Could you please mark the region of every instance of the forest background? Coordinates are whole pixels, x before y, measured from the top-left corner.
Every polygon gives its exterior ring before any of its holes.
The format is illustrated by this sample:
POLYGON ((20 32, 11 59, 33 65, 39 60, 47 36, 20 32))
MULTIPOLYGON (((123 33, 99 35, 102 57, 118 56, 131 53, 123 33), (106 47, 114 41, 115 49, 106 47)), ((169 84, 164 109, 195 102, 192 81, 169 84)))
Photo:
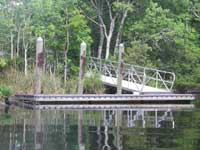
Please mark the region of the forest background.
MULTIPOLYGON (((176 80, 175 89, 184 92, 190 90, 199 91, 200 83, 200 0, 0 0, 0 85, 11 86, 15 92, 31 92, 26 89, 33 85, 32 78, 33 70, 35 62, 35 48, 37 36, 44 38, 44 47, 45 55, 44 66, 47 73, 46 78, 44 82, 52 88, 48 92, 54 93, 60 89, 64 93, 68 92, 75 93, 75 87, 71 86, 76 84, 76 79, 79 68, 79 63, 80 43, 84 40, 87 44, 87 55, 105 59, 117 60, 119 43, 124 43, 125 47, 125 62, 132 64, 157 68, 169 71, 175 72, 176 76, 176 80), (49 76, 54 78, 49 80, 49 76)), ((95 83, 94 88, 86 83, 86 91, 91 92, 98 93, 99 83, 91 82, 95 83), (90 89, 98 89, 95 91, 90 91, 90 89)))

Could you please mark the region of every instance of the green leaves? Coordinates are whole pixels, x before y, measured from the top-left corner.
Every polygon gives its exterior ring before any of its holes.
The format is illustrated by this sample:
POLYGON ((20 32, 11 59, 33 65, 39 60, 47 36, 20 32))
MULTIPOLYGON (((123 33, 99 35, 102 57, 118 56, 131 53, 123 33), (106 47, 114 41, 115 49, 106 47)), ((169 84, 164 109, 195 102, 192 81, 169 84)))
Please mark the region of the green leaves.
POLYGON ((2 70, 6 65, 7 64, 5 59, 4 58, 0 58, 0 70, 2 70))
POLYGON ((153 49, 147 44, 144 44, 140 41, 133 41, 130 46, 130 47, 127 48, 125 52, 125 58, 124 58, 126 62, 131 63, 137 65, 139 65, 144 66, 148 64, 148 66, 151 66, 150 61, 150 59, 148 53, 149 52, 153 49))
POLYGON ((92 94, 90 93, 97 94, 101 94, 103 93, 105 89, 104 90, 103 84, 100 79, 100 75, 96 72, 90 72, 90 73, 89 77, 86 77, 84 83, 84 93, 88 93, 92 94))
POLYGON ((76 37, 77 41, 77 44, 82 42, 83 41, 84 41, 89 44, 93 41, 92 40, 90 36, 91 29, 90 31, 89 27, 88 29, 87 22, 84 16, 79 13, 76 13, 75 15, 70 18, 70 22, 69 24, 74 34, 72 34, 76 37))
POLYGON ((4 85, 1 85, 0 88, 0 95, 5 96, 3 97, 8 97, 12 95, 13 93, 12 89, 11 88, 4 85))
MULTIPOLYGON (((177 80, 181 82, 196 83, 200 85, 199 76, 200 64, 200 4, 199 0, 133 0, 118 0, 109 1, 110 6, 108 6, 105 0, 99 1, 94 1, 97 8, 93 7, 90 0, 83 1, 77 0, 19 0, 24 4, 16 6, 10 5, 10 1, 1 0, 0 3, 0 49, 9 53, 13 44, 13 50, 20 49, 19 56, 22 60, 24 56, 24 46, 28 51, 28 60, 35 60, 35 39, 39 36, 43 37, 45 44, 45 51, 48 52, 47 63, 56 64, 64 64, 64 51, 67 51, 69 68, 73 76, 78 71, 80 43, 84 40, 87 44, 88 49, 87 54, 90 55, 90 49, 93 49, 92 54, 97 55, 97 51, 100 44, 100 32, 99 25, 98 11, 102 16, 107 32, 110 28, 110 12, 116 18, 114 31, 111 42, 111 54, 115 45, 119 28, 123 34, 120 39, 126 46, 126 53, 125 60, 129 63, 147 66, 153 66, 171 71, 175 71, 178 77, 177 80), (127 13, 123 27, 120 29, 120 21, 127 10, 127 13), (13 36, 13 42, 11 42, 11 32, 13 36), (108 7, 113 7, 109 13, 108 7)), ((0 69, 5 68, 6 59, 0 59, 0 69)), ((105 56, 106 41, 104 38, 102 56, 105 56)), ((23 60, 18 67, 23 69, 23 60)))
POLYGON ((118 2, 114 2, 113 5, 114 8, 112 8, 116 11, 126 11, 127 9, 128 12, 132 12, 133 10, 134 9, 132 4, 122 1, 123 2, 116 1, 118 2))
POLYGON ((199 75, 200 66, 198 65, 200 61, 200 48, 199 35, 200 31, 197 26, 197 22, 193 20, 194 15, 188 10, 191 6, 189 0, 177 1, 179 0, 173 0, 173 2, 169 0, 164 1, 152 0, 144 11, 144 14, 141 18, 137 18, 133 23, 134 18, 130 20, 126 27, 125 36, 128 42, 131 43, 127 51, 128 52, 126 56, 129 63, 134 62, 143 64, 148 65, 150 61, 153 66, 157 66, 158 68, 167 69, 176 73, 177 77, 177 83, 180 84, 181 82, 185 85, 189 83, 190 84, 200 84, 198 75, 199 75), (141 46, 147 44, 150 49, 141 46), (140 41, 141 44, 139 44, 135 41, 140 41), (139 56, 142 60, 138 59, 139 56))

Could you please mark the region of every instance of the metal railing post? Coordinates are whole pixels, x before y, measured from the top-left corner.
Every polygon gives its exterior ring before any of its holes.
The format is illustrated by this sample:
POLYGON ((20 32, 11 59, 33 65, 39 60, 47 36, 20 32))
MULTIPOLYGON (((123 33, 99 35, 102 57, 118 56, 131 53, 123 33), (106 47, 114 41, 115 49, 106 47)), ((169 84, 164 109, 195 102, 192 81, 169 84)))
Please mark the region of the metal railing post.
POLYGON ((156 88, 158 88, 158 71, 156 71, 156 88))
POLYGON ((146 68, 144 68, 143 72, 144 70, 143 74, 143 78, 141 91, 142 92, 144 87, 146 83, 146 68))

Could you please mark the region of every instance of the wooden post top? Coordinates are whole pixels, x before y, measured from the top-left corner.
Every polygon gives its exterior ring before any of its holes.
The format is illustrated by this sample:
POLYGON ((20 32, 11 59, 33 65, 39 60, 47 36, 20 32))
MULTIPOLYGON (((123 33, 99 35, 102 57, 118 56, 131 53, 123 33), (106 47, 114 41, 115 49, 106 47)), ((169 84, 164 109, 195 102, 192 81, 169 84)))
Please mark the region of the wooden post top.
POLYGON ((124 44, 122 42, 119 46, 119 51, 122 53, 124 53, 124 44))
POLYGON ((40 37, 38 37, 37 40, 37 42, 43 42, 43 39, 40 37))
POLYGON ((85 42, 83 41, 81 44, 81 52, 80 53, 82 57, 86 57, 86 48, 87 46, 85 42))

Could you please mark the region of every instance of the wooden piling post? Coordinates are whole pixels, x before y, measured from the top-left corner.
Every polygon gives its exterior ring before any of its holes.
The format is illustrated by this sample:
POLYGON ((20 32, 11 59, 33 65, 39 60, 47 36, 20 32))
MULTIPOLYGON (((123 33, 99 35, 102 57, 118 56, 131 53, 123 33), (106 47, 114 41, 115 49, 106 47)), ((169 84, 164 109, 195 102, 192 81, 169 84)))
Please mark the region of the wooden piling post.
POLYGON ((123 73, 124 63, 123 59, 124 51, 124 44, 120 44, 119 47, 119 55, 118 62, 119 60, 118 68, 118 72, 117 87, 117 94, 122 94, 122 87, 123 73))
POLYGON ((44 64, 43 55, 43 40, 40 36, 37 40, 36 47, 36 60, 35 75, 35 79, 34 83, 35 81, 34 88, 34 94, 41 94, 41 80, 43 68, 43 62, 44 64))
POLYGON ((83 88, 84 82, 85 72, 86 58, 86 50, 87 46, 85 42, 83 42, 81 43, 80 52, 80 67, 79 74, 78 89, 78 94, 83 94, 83 88))

